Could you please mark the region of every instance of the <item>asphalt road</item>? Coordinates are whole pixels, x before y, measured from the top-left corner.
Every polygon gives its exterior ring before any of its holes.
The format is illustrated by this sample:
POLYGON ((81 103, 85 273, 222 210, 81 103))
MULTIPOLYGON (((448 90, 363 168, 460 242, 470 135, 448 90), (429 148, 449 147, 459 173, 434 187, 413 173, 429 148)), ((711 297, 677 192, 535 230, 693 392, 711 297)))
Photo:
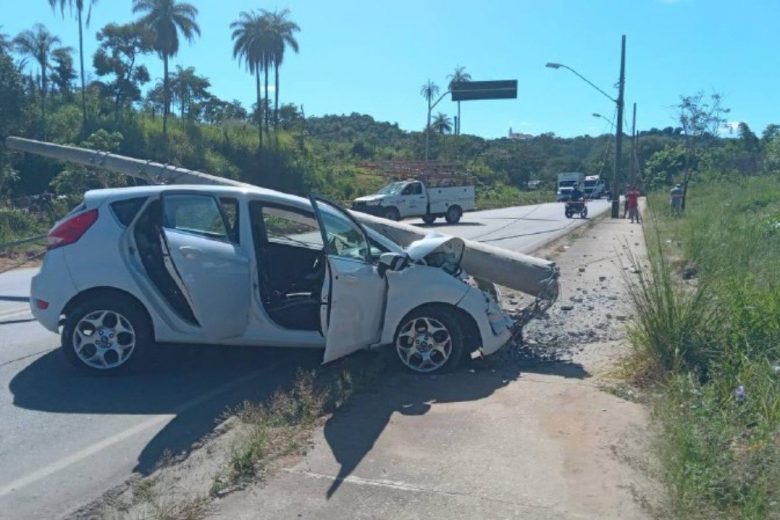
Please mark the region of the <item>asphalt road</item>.
MULTIPOLYGON (((319 352, 294 350, 172 346, 162 347, 151 366, 142 373, 118 378, 87 377, 71 369, 60 356, 58 336, 43 329, 32 318, 28 310, 29 282, 36 269, 23 269, 0 274, 0 479, 0 519, 61 517, 97 498, 106 491, 124 482, 134 471, 145 475, 169 455, 184 452, 198 439, 210 432, 224 410, 246 399, 262 399, 290 381, 299 366, 317 366, 319 352)), ((426 228, 528 253, 546 242, 568 232, 585 221, 564 219, 562 204, 555 203, 467 213, 457 226, 435 224, 426 228)), ((604 200, 589 203, 590 216, 595 216, 609 207, 604 200)))

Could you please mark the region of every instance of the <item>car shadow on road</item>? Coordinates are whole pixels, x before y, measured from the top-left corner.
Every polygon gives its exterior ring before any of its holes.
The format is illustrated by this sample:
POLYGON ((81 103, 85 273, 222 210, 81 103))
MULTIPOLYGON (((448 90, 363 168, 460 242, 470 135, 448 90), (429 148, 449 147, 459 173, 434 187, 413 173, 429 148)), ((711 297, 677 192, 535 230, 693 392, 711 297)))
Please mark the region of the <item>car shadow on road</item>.
MULTIPOLYGON (((399 368, 389 370, 372 390, 354 396, 329 418, 324 427, 324 436, 340 468, 326 495, 329 500, 372 449, 394 414, 410 416, 423 416, 438 404, 474 401, 486 399, 504 387, 530 373, 554 375, 566 378, 584 378, 590 376, 580 364, 568 362, 534 362, 486 358, 472 361, 467 367, 451 373, 437 376, 412 375, 399 368)), ((422 430, 419 435, 426 435, 422 430)))
POLYGON ((139 455, 135 470, 145 475, 150 473, 170 456, 186 456, 194 444, 209 434, 228 410, 247 400, 262 402, 271 397, 277 389, 287 387, 293 382, 297 368, 313 368, 321 362, 321 352, 313 350, 171 345, 158 347, 158 351, 149 356, 149 363, 132 374, 103 377, 81 373, 69 366, 58 349, 43 355, 15 376, 9 384, 15 406, 36 411, 66 414, 115 415, 172 415, 171 420, 148 442, 139 455))

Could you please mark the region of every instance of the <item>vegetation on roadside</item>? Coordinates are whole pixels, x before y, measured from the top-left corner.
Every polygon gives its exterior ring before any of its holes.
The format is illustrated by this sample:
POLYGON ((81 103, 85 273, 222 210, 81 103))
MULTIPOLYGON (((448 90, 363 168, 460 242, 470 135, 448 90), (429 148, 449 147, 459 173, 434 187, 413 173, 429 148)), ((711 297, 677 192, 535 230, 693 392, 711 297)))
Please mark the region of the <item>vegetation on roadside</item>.
POLYGON ((696 185, 691 191, 684 216, 671 217, 666 193, 651 194, 645 230, 650 253, 650 272, 641 274, 638 282, 628 284, 636 315, 632 330, 640 381, 658 386, 660 396, 655 409, 661 426, 661 452, 676 515, 681 518, 780 518, 780 324, 780 205, 780 180, 776 177, 758 177, 696 185))
POLYGON ((385 368, 385 356, 369 354, 347 358, 334 367, 326 367, 309 372, 299 371, 290 390, 277 391, 267 403, 246 402, 230 413, 237 419, 237 434, 234 440, 228 464, 214 479, 210 493, 215 496, 262 476, 270 465, 280 457, 303 452, 306 448, 311 430, 324 415, 334 412, 354 394, 368 387, 385 368))

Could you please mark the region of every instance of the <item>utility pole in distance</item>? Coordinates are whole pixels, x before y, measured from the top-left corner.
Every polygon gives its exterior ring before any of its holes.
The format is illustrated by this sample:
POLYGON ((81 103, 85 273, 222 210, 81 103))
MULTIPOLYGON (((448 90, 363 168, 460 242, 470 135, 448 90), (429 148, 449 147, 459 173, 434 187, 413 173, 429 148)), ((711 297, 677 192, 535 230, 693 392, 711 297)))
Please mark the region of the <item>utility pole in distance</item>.
POLYGON ((637 149, 636 126, 636 115, 637 105, 635 101, 633 104, 632 133, 631 153, 630 166, 630 179, 632 183, 636 183, 636 178, 638 171, 638 163, 636 159, 637 157, 637 149))
POLYGON ((622 34, 621 47, 620 78, 619 79, 619 91, 617 101, 617 120, 616 137, 615 160, 612 194, 612 199, 611 218, 619 218, 619 198, 618 181, 620 170, 622 150, 623 119, 624 99, 625 73, 625 51, 626 37, 622 34))

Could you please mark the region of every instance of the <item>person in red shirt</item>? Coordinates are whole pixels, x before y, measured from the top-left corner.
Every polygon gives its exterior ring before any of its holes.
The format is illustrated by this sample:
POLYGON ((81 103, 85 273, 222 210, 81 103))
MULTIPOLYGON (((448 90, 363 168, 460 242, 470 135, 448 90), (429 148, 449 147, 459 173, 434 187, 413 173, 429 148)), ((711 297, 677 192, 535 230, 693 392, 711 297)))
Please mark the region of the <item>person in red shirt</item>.
POLYGON ((640 223, 640 218, 638 210, 638 200, 640 193, 638 189, 634 186, 631 186, 627 194, 627 201, 629 216, 631 223, 640 223))

